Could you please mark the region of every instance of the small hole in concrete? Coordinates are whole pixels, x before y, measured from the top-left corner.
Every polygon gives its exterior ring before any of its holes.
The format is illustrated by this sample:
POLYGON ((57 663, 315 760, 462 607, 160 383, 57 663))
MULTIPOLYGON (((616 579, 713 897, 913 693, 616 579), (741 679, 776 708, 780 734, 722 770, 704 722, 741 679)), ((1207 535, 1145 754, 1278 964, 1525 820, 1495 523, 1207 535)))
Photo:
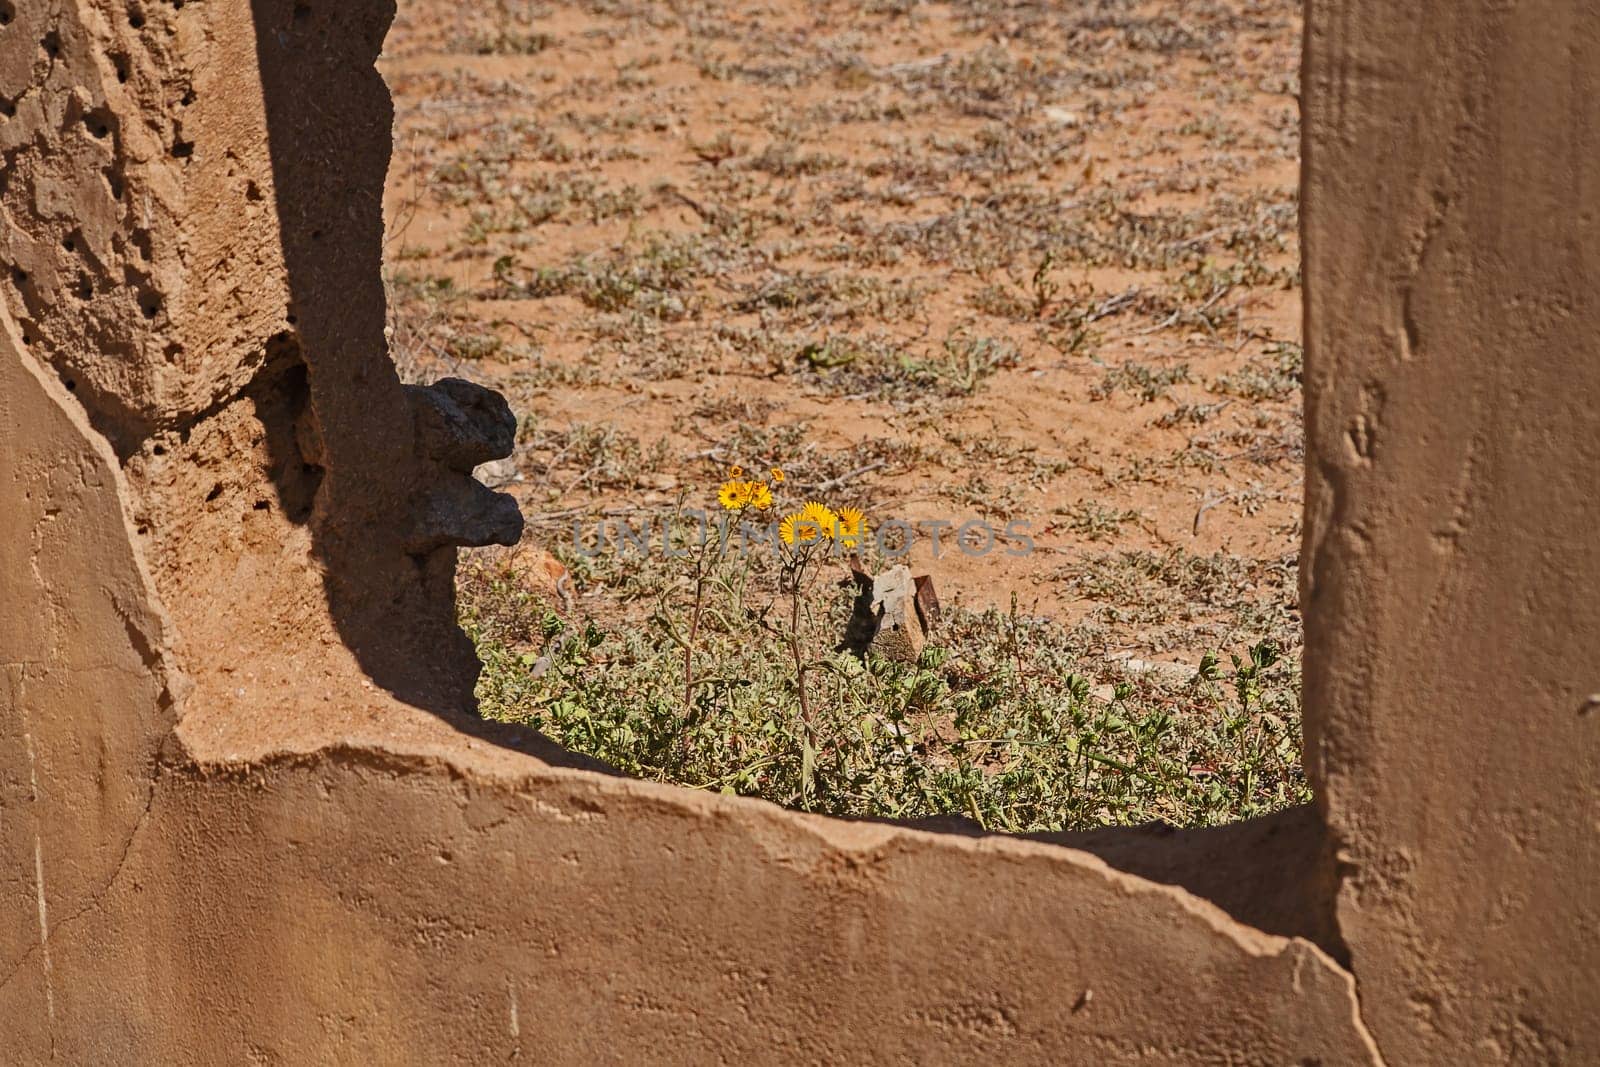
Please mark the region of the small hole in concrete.
POLYGON ((260 511, 265 511, 270 509, 269 502, 265 500, 257 500, 253 505, 253 510, 260 511))
POLYGON ((192 156, 194 149, 194 143, 187 141, 176 141, 172 148, 172 155, 176 158, 188 158, 192 156))
POLYGON ((119 83, 126 83, 129 78, 129 70, 127 58, 120 56, 113 56, 113 63, 117 79, 119 83))
POLYGON ((8 26, 14 19, 15 14, 13 5, 7 0, 0 0, 0 27, 8 26))
POLYGON ((8 100, 0 100, 0 115, 7 117, 14 117, 16 113, 16 106, 15 102, 8 100))
POLYGON ((42 47, 46 55, 52 60, 59 57, 61 50, 60 40, 58 34, 52 31, 43 38, 42 47))
POLYGON ((69 235, 62 241, 64 250, 70 253, 75 252, 76 246, 73 236, 69 235))
POLYGON ((156 298, 148 297, 141 301, 141 310, 145 318, 150 319, 154 319, 160 310, 160 303, 156 298))
POLYGON ((70 392, 75 392, 77 387, 75 380, 71 379, 65 379, 65 388, 70 392))
POLYGON ((164 446, 158 444, 153 446, 152 453, 156 456, 163 456, 166 454, 166 450, 164 446))
POLYGON ((78 279, 77 288, 77 294, 80 299, 87 300, 93 298, 93 287, 91 279, 86 275, 80 275, 78 279))
POLYGON ((134 29, 141 29, 145 23, 145 19, 143 13, 136 9, 130 9, 128 17, 130 27, 134 29))
POLYGON ((222 494, 223 486, 219 483, 214 485, 205 498, 206 502, 211 502, 216 500, 222 494))
POLYGON ((253 181, 248 181, 246 185, 245 193, 247 200, 254 202, 259 201, 263 199, 262 194, 257 184, 253 181))

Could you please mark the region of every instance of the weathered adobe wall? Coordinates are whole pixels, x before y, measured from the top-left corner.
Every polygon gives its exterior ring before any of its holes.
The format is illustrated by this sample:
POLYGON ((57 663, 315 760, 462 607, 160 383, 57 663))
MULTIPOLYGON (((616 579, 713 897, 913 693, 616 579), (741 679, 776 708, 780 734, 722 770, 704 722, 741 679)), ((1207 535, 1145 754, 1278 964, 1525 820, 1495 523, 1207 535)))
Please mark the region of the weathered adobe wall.
POLYGON ((28 501, 6 528, 3 595, 19 619, 48 619, 42 635, 20 625, 3 630, 9 658, 0 769, 6 942, 0 960, 0 1042, 11 1062, 486 1062, 519 1055, 545 1062, 973 1062, 1372 1062, 1349 977, 1312 944, 1256 932, 1186 893, 1115 872, 1080 851, 1001 838, 975 839, 801 817, 774 808, 563 768, 462 735, 430 713, 373 696, 333 728, 324 709, 269 707, 241 726, 220 724, 188 693, 175 728, 160 686, 177 655, 138 565, 114 456, 76 411, 69 394, 11 337, 0 345, 6 499, 28 501))
MULTIPOLYGON (((1312 10, 1308 203, 1312 478, 1307 573, 1309 731, 1345 874, 1339 916, 1360 983, 1299 932, 1343 955, 1327 914, 1322 819, 1302 813, 1215 834, 1071 838, 1122 867, 1212 896, 1147 881, 1062 845, 842 823, 596 773, 528 736, 476 726, 461 711, 471 671, 448 621, 453 544, 509 535, 505 516, 460 471, 502 441, 495 405, 475 393, 404 393, 383 356, 379 198, 390 113, 372 64, 390 12, 380 2, 121 5, 0 0, 0 93, 17 108, 1 120, 0 253, 19 265, 0 310, 0 1046, 14 1062, 478 1062, 518 1055, 544 1061, 1359 1063, 1380 1060, 1360 1014, 1371 1017, 1389 1062, 1595 1060, 1600 1038, 1573 998, 1600 957, 1581 881, 1594 874, 1593 740, 1556 714, 1578 683, 1600 564, 1579 538, 1595 438, 1466 403, 1500 382, 1528 415, 1594 419, 1593 320, 1592 297, 1499 214, 1495 167, 1515 167, 1541 197, 1567 190, 1536 152, 1544 118, 1514 109, 1506 131, 1485 86, 1530 29, 1443 10, 1458 64, 1413 85, 1387 64, 1407 16, 1348 0, 1312 10), (1420 515, 1455 457, 1447 430, 1475 442, 1469 510, 1445 567, 1420 515), (1429 205, 1427 178, 1460 162, 1471 176, 1431 246, 1445 267, 1404 274, 1402 219, 1429 205), (1461 284, 1458 268, 1481 251, 1480 270, 1539 267, 1518 305, 1461 284), (1461 104, 1487 136, 1462 157, 1413 109, 1461 104), (75 219, 92 251, 91 294, 74 306, 64 240, 75 219), (1476 700, 1480 692, 1542 720, 1552 746, 1535 747, 1476 700), (1447 658, 1447 643, 1513 644, 1500 674, 1447 658), (1499 872, 1471 879, 1465 846, 1491 849, 1499 872), (107 168, 123 175, 123 193, 95 208, 107 168), (1461 738, 1430 742, 1423 710, 1461 738), (1504 827, 1523 828, 1524 854, 1493 838, 1504 827), (1376 194, 1375 159, 1400 144, 1376 194), (1350 382, 1380 384, 1378 408, 1350 382), (1533 465, 1561 460, 1571 482, 1533 465), (1415 352, 1397 359, 1395 324, 1415 352), (1399 637, 1428 653, 1400 658, 1399 637)), ((1518 107, 1582 117, 1583 53, 1574 43, 1572 76, 1511 86, 1518 107)), ((1563 226, 1571 272, 1594 236, 1563 226)))
POLYGON ((1363 1014, 1391 1062, 1600 1062, 1600 1025, 1592 997, 1600 957, 1600 429, 1600 4, 1557 0, 1508 5, 1343 0, 1309 5, 1305 164, 1308 480, 1303 596, 1307 628, 1305 705, 1311 765, 1345 872, 1337 916, 1362 988, 1363 1014))
POLYGON ((407 698, 458 709, 468 706, 476 666, 452 619, 454 545, 515 540, 522 524, 513 503, 471 480, 471 465, 508 449, 514 428, 504 403, 464 388, 443 392, 402 388, 386 354, 381 279, 381 191, 392 123, 388 95, 373 66, 388 20, 377 4, 240 3, 2 0, 0 32, 0 150, 3 160, 0 292, 22 346, 69 391, 120 462, 139 549, 185 648, 190 679, 208 707, 230 700, 293 701, 314 670, 334 694, 359 675, 407 698))

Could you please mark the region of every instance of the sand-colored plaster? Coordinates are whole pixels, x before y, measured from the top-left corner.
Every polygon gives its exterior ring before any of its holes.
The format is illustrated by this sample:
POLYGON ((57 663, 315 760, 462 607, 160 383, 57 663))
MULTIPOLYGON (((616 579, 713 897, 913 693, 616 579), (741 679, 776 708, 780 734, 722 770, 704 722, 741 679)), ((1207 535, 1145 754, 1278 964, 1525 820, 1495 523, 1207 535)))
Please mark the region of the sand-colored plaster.
MULTIPOLYGON (((535 737, 476 725, 459 701, 459 643, 434 644, 449 678, 429 685, 429 642, 447 617, 451 547, 407 553, 406 511, 435 484, 451 484, 435 458, 418 453, 399 383, 382 368, 382 316, 373 314, 387 102, 371 65, 390 12, 380 3, 152 7, 138 40, 156 37, 130 99, 103 80, 126 12, 92 0, 33 6, 12 25, 46 33, 41 10, 62 27, 50 65, 0 39, 0 86, 38 107, 0 129, 38 135, 7 142, 9 254, 46 258, 56 215, 38 207, 84 167, 36 89, 64 69, 130 130, 179 106, 156 89, 188 61, 182 42, 210 50, 237 110, 216 120, 223 149, 272 183, 232 326, 188 375, 159 371, 142 354, 181 324, 116 318, 100 336, 39 329, 54 320, 16 283, 0 309, 0 1044, 16 1062, 491 1062, 1391 1063, 1592 1059, 1595 1025, 1581 1012, 1582 977, 1599 956, 1586 882, 1594 874, 1593 724, 1583 705, 1585 640, 1595 634, 1592 242, 1584 37, 1547 1, 1538 27, 1435 6, 1448 43, 1414 85, 1399 70, 1409 15, 1354 1, 1317 5, 1311 14, 1309 721, 1324 809, 1347 876, 1336 933, 1348 943, 1355 977, 1308 941, 1267 934, 1239 916, 1333 941, 1301 908, 1236 900, 1232 912, 1055 843, 843 823, 632 780, 580 766, 535 737), (1529 78, 1524 52, 1568 56, 1529 78), (296 321, 254 310, 287 292, 296 321), (1521 226, 1512 209, 1538 206, 1538 225, 1521 226), (360 157, 335 173, 334 144, 360 157)), ((171 277, 204 277, 203 236, 224 209, 198 195, 191 167, 214 164, 205 137, 190 152, 140 156, 173 213, 171 277)), ((1293 848, 1264 845, 1279 829, 1245 829, 1233 861, 1247 880, 1280 855, 1300 856, 1305 870, 1276 872, 1304 902, 1328 884, 1315 839, 1293 848)), ((1125 864, 1181 886, 1198 845, 1125 864)), ((1096 839, 1108 859, 1151 845, 1096 839)))
MULTIPOLYGON (((6 293, 5 496, 17 534, 0 545, 13 616, 87 628, 39 641, 25 625, 7 626, 3 840, 8 940, 0 990, 0 1043, 20 1062, 486 1062, 518 1055, 544 1062, 969 1062, 1369 1062, 1350 976, 1311 943, 1258 932, 1184 891, 1114 871, 1090 855, 1051 844, 839 823, 603 774, 528 734, 479 724, 460 703, 459 637, 440 643, 455 553, 431 525, 423 542, 407 518, 441 486, 472 507, 456 472, 482 449, 470 424, 429 455, 409 412, 439 412, 440 399, 403 393, 383 357, 379 193, 388 147, 388 97, 371 66, 390 12, 382 5, 253 4, 247 36, 239 6, 152 7, 135 28, 126 10, 84 0, 61 6, 57 51, 23 94, 45 110, 18 112, 5 200, 12 253, 47 260, 69 214, 94 210, 93 145, 61 130, 42 87, 72 81, 86 111, 108 110, 129 183, 152 190, 153 279, 191 308, 208 277, 232 285, 206 261, 219 227, 235 226, 249 265, 234 317, 114 316, 95 336, 74 334, 47 268, 6 293), (183 127, 184 152, 140 149, 180 105, 163 86, 205 82, 207 96, 237 103, 183 127), (236 167, 249 208, 237 212, 209 176, 222 158, 236 167), (129 41, 140 49, 126 81, 106 81, 107 55, 129 41), (160 361, 166 341, 205 356, 176 370, 160 361), (48 552, 29 547, 43 522, 59 531, 48 552), (161 679, 187 678, 181 710, 161 679)), ((140 217, 110 208, 110 244, 140 217)), ((48 34, 36 7, 10 28, 48 34)), ((19 36, 11 35, 4 76, 15 79, 19 36)))
POLYGON ((1362 992, 1363 1013, 1391 1063, 1591 1063, 1600 1061, 1600 1019, 1592 1000, 1600 956, 1600 716, 1589 703, 1600 681, 1600 311, 1595 275, 1600 235, 1600 11, 1594 4, 1550 0, 1516 5, 1320 0, 1308 8, 1304 193, 1307 301, 1308 494, 1302 601, 1306 616, 1305 697, 1309 759, 1345 875, 1337 915, 1362 992))
POLYGON ((13 322, 0 322, 0 761, 0 985, 0 1015, 8 1020, 3 1049, 48 1047, 58 990, 50 947, 94 910, 123 868, 132 834, 153 801, 158 751, 170 736, 182 681, 171 677, 163 654, 168 630, 131 544, 117 467, 106 443, 91 431, 63 388, 38 368, 21 347, 13 322))

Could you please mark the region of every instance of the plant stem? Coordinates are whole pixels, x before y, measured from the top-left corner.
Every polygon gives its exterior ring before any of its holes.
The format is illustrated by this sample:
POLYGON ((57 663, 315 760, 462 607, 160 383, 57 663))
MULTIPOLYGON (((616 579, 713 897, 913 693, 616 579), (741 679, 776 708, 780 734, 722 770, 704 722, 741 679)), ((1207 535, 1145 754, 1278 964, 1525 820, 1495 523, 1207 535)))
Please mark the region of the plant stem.
POLYGON ((710 570, 720 564, 726 546, 721 535, 722 531, 718 530, 715 536, 716 550, 708 566, 707 557, 709 547, 703 539, 695 567, 695 599, 684 649, 684 717, 681 729, 681 740, 680 749, 686 750, 689 744, 689 733, 695 722, 695 713, 693 695, 695 684, 693 658, 704 607, 705 589, 710 570))
POLYGON ((696 577, 696 592, 687 639, 684 649, 684 701, 686 726, 693 713, 693 690, 694 686, 693 667, 693 654, 703 609, 705 581, 705 576, 702 570, 696 577))
POLYGON ((812 721, 806 687, 806 671, 801 650, 799 638, 800 604, 801 596, 799 579, 801 575, 797 572, 794 587, 791 593, 791 612, 789 638, 789 644, 795 667, 797 691, 802 718, 809 742, 812 725, 812 721))

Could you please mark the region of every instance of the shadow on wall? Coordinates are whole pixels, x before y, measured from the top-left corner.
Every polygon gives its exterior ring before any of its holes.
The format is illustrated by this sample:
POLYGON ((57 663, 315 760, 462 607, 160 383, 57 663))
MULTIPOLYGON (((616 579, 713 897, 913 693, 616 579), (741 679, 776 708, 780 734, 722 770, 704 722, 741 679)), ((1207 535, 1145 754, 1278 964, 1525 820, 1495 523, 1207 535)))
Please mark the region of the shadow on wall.
POLYGON ((251 0, 277 212, 291 299, 287 319, 293 331, 273 339, 267 361, 251 390, 266 431, 273 482, 285 516, 309 527, 337 632, 372 681, 407 703, 438 714, 462 731, 561 765, 608 771, 599 762, 574 755, 527 729, 486 722, 476 715, 473 691, 479 668, 473 647, 456 623, 454 581, 458 545, 517 542, 523 525, 514 500, 480 485, 469 474, 478 463, 510 453, 516 422, 502 397, 467 382, 446 382, 430 388, 402 386, 387 350, 382 266, 382 192, 391 150, 392 104, 375 62, 394 10, 392 5, 311 0, 251 0))

